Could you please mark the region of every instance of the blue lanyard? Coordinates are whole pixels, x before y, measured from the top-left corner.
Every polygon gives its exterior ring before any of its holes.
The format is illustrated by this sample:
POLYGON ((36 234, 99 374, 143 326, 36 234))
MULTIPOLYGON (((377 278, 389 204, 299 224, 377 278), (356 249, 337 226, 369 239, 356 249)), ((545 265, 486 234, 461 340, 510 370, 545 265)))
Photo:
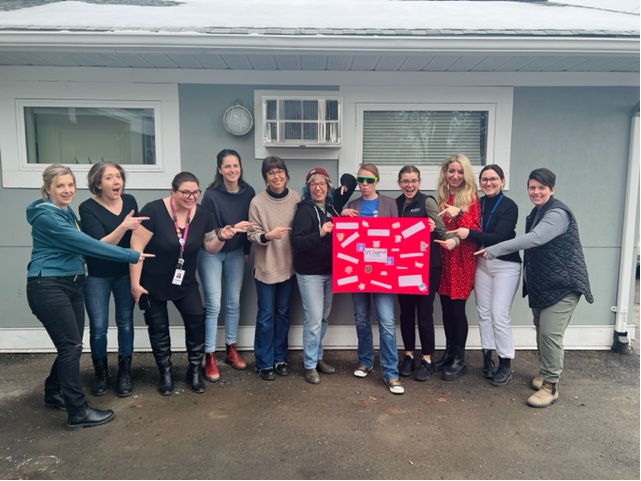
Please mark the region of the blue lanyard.
POLYGON ((504 196, 502 192, 499 198, 492 209, 485 224, 483 224, 484 212, 485 204, 487 200, 487 196, 485 199, 485 202, 483 202, 481 214, 481 225, 483 229, 483 232, 487 232, 488 227, 492 216, 504 196))

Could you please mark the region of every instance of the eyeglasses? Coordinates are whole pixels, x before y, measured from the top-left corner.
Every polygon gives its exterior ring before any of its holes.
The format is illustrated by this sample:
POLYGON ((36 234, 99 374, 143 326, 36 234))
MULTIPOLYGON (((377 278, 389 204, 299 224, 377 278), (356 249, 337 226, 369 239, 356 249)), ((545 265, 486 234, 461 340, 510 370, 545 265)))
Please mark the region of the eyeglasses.
POLYGON ((373 184, 377 182, 378 181, 378 177, 358 176, 356 181, 360 184, 373 184))
POLYGON ((406 186, 411 184, 412 185, 416 185, 420 183, 420 179, 404 179, 399 181, 400 184, 406 186))
POLYGON ((312 189, 319 188, 317 187, 323 188, 327 187, 327 182, 323 182, 325 181, 321 182, 311 183, 309 185, 310 190, 312 189))
POLYGON ((285 171, 282 169, 275 169, 267 172, 266 175, 268 177, 273 177, 277 175, 281 176, 285 174, 285 171))
POLYGON ((180 193, 184 199, 188 199, 192 198, 196 199, 197 198, 201 195, 202 191, 200 189, 192 192, 192 191, 176 189, 177 190, 175 191, 180 193))
POLYGON ((498 177, 483 177, 480 179, 481 183, 494 183, 500 180, 500 178, 498 177))

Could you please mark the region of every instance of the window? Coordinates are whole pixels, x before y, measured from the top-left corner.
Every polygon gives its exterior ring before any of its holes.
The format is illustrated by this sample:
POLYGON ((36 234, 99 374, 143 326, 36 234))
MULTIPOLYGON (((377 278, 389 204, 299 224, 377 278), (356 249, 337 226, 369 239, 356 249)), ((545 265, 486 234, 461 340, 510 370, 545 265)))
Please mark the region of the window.
POLYGON ((293 98, 273 98, 263 97, 264 127, 264 136, 263 140, 265 146, 308 146, 321 147, 326 146, 335 147, 340 145, 340 123, 339 119, 340 103, 339 99, 293 98))
POLYGON ((344 137, 339 162, 339 172, 356 173, 360 164, 364 162, 371 162, 377 165, 380 175, 379 190, 384 191, 398 191, 397 179, 400 168, 408 164, 415 164, 421 171, 422 187, 423 191, 433 191, 436 187, 442 160, 452 154, 463 153, 470 158, 476 177, 484 165, 495 163, 500 164, 506 175, 506 184, 509 188, 509 173, 512 127, 513 89, 508 87, 449 87, 422 85, 370 85, 341 87, 341 96, 343 100, 343 120, 345 125, 353 126, 354 135, 344 137))
POLYGON ((116 162, 126 167, 129 188, 155 189, 169 186, 175 173, 180 171, 180 154, 177 85, 117 84, 102 85, 97 83, 6 82, 0 85, 0 123, 9 127, 0 131, 0 146, 3 152, 2 165, 4 187, 41 187, 41 171, 51 163, 67 164, 74 170, 80 188, 87 187, 82 181, 92 164, 103 160, 116 162))
POLYGON ((460 152, 465 153, 476 167, 486 165, 487 151, 486 153, 489 110, 364 110, 363 115, 363 162, 402 166, 408 164, 431 166, 438 166, 444 158, 453 153, 460 152))
POLYGON ((24 107, 24 114, 28 164, 54 163, 71 164, 92 164, 102 160, 113 161, 123 165, 156 165, 154 108, 113 108, 97 107, 24 107))

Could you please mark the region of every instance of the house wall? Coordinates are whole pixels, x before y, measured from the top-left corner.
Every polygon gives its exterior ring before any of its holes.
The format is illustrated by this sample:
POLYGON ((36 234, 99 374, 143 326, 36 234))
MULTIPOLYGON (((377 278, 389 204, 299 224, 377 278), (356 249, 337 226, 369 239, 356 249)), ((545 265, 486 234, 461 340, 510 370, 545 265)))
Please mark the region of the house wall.
MULTIPOLYGON (((607 344, 582 338, 579 326, 602 328, 611 333, 614 316, 609 308, 616 303, 616 295, 629 134, 629 119, 632 108, 639 100, 638 87, 515 87, 514 94, 511 157, 511 187, 508 193, 521 208, 517 233, 523 232, 525 218, 531 207, 525 188, 528 173, 535 167, 548 167, 557 174, 557 196, 573 209, 578 221, 596 303, 590 305, 582 299, 574 316, 576 346, 605 348, 607 344)), ((246 136, 235 137, 225 131, 222 124, 223 113, 239 99, 244 106, 253 110, 253 90, 267 87, 256 85, 216 85, 203 83, 179 85, 181 162, 183 169, 196 173, 204 189, 214 176, 216 153, 223 148, 233 148, 241 154, 246 179, 258 192, 264 188, 259 159, 254 158, 254 130, 246 136)), ((29 227, 24 218, 24 207, 39 195, 37 189, 14 189, 0 188, 0 217, 4 228, 0 232, 0 254, 3 260, 3 268, 0 274, 0 300, 3 310, 0 320, 0 329, 20 344, 38 350, 51 347, 38 322, 28 309, 25 293, 25 277, 31 243, 29 227)), ((355 346, 355 337, 350 295, 336 295, 326 345, 341 347, 355 346)), ((249 348, 253 343, 253 323, 256 312, 256 297, 250 262, 246 268, 241 305, 241 333, 239 343, 249 348)), ((534 342, 531 315, 525 300, 518 294, 513 307, 513 324, 521 329, 516 347, 533 348, 534 342)), ((338 178, 338 161, 287 160, 291 178, 289 186, 300 190, 306 173, 314 166, 325 167, 334 180, 338 178)), ((298 346, 303 314, 299 296, 295 291, 292 306, 292 345, 298 346)), ((472 296, 467 309, 470 325, 470 345, 478 343, 477 319, 472 296)), ((132 191, 140 205, 167 194, 165 190, 132 191)), ((146 343, 142 317, 136 310, 137 346, 144 348, 146 343)), ((437 345, 443 345, 440 308, 436 303, 437 345)), ((90 195, 87 190, 80 190, 74 203, 76 207, 90 195)), ((181 323, 176 311, 171 308, 173 323, 179 333, 181 323)), ((338 86, 307 86, 311 89, 336 90, 338 86)), ((0 350, 11 350, 10 346, 0 342, 0 350)), ((183 336, 174 335, 178 347, 183 336)), ((395 197, 398 192, 383 192, 395 197)), ((268 89, 275 90, 279 86, 269 85, 268 89)), ((290 91, 297 87, 282 86, 290 91)), ((84 178, 78 178, 79 184, 84 184, 84 178)))

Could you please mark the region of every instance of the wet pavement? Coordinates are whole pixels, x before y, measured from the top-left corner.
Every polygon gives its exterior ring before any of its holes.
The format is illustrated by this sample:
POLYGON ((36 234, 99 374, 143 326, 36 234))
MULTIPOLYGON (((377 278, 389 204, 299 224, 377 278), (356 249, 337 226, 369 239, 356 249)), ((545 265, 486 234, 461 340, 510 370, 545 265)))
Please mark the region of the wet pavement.
MULTIPOLYGON (((630 354, 619 354, 609 351, 567 351, 559 389, 560 399, 548 409, 529 408, 525 401, 533 392, 528 384, 539 369, 535 351, 517 351, 513 379, 504 387, 493 387, 481 376, 482 354, 478 351, 468 352, 468 373, 457 381, 445 382, 436 374, 425 383, 403 378, 406 393, 400 397, 389 393, 381 378, 379 366, 365 379, 354 378, 355 351, 326 351, 325 359, 337 368, 336 375, 322 375, 319 386, 304 382, 301 351, 290 353, 291 375, 267 383, 254 374, 252 355, 243 353, 250 366, 246 371, 236 371, 219 361, 222 381, 208 384, 205 394, 193 394, 183 381, 186 365, 185 353, 174 354, 176 393, 163 397, 156 392, 157 371, 151 353, 135 354, 132 373, 135 390, 130 398, 117 398, 113 384, 104 397, 87 396, 92 406, 113 409, 118 416, 107 425, 70 432, 65 429, 66 414, 43 408, 43 383, 54 357, 50 354, 0 354, 0 479, 640 479, 640 360, 638 343, 632 339, 630 354)), ((81 366, 82 381, 87 393, 93 377, 90 356, 84 353, 81 366)), ((632 321, 639 332, 639 282, 637 278, 632 321)), ((117 355, 110 353, 110 364, 114 367, 117 355)))

